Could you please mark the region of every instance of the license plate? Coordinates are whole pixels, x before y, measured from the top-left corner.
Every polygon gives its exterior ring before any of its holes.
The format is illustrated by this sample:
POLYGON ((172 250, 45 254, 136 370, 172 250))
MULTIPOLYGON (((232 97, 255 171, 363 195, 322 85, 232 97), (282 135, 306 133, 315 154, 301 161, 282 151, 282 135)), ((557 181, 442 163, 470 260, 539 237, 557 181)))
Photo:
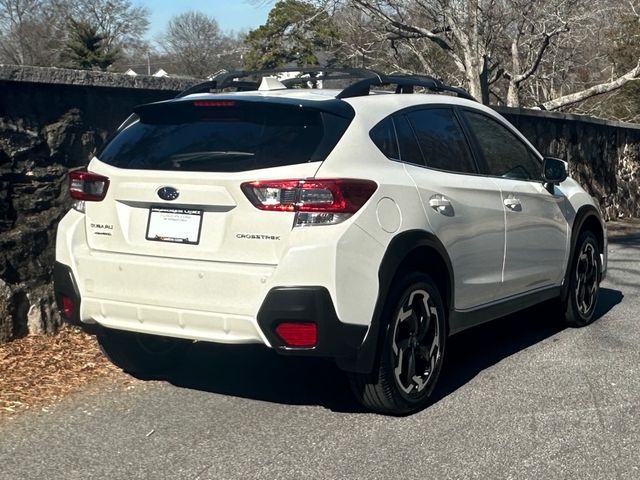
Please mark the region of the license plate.
POLYGON ((199 242, 203 212, 200 210, 176 208, 150 207, 149 216, 146 238, 147 240, 169 242, 188 244, 198 244, 199 242))

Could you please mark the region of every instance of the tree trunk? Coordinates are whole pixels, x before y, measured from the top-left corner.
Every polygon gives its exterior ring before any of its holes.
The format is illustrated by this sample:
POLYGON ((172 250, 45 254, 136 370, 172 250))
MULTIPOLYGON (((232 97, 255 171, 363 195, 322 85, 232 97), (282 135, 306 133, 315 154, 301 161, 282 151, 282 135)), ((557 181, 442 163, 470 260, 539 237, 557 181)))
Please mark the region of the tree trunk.
POLYGON ((520 84, 510 79, 507 96, 507 106, 512 107, 520 107, 520 84))
MULTIPOLYGON (((463 51, 465 74, 469 89, 469 93, 475 98, 484 103, 484 98, 482 82, 482 73, 485 69, 481 62, 484 63, 484 58, 480 53, 480 46, 481 42, 479 34, 478 15, 478 0, 468 0, 467 7, 467 22, 454 27, 454 32, 463 51)), ((455 12, 451 12, 450 17, 455 20, 455 12)))
POLYGON ((467 65, 467 69, 465 73, 467 81, 469 88, 469 92, 474 98, 479 100, 483 99, 483 91, 481 83, 480 72, 477 64, 471 64, 467 65))
POLYGON ((517 76, 519 76, 521 69, 520 57, 518 43, 518 37, 512 41, 511 48, 511 74, 509 78, 509 84, 507 96, 507 106, 512 107, 520 107, 520 102, 519 96, 520 90, 520 82, 517 76))
POLYGON ((490 101, 490 94, 488 74, 489 73, 486 64, 481 72, 479 77, 481 93, 480 101, 485 105, 489 105, 490 101))

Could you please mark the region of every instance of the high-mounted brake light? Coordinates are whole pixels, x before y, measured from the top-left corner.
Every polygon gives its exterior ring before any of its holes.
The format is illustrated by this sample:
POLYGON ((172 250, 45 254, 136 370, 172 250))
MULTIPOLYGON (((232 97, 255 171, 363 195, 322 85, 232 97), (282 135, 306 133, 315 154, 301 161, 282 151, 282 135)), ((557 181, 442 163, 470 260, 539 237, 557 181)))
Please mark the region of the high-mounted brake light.
POLYGON ((102 201, 106 195, 110 181, 107 177, 90 172, 77 170, 69 173, 69 192, 71 197, 76 200, 83 201, 102 201))
POLYGON ((291 180, 272 180, 248 182, 241 185, 242 190, 255 207, 262 210, 296 212, 295 226, 302 226, 336 224, 344 221, 360 209, 369 199, 378 187, 374 181, 354 179, 293 179, 291 180))
POLYGON ((193 102, 193 106, 198 107, 231 107, 235 106, 236 102, 227 100, 199 100, 193 102))

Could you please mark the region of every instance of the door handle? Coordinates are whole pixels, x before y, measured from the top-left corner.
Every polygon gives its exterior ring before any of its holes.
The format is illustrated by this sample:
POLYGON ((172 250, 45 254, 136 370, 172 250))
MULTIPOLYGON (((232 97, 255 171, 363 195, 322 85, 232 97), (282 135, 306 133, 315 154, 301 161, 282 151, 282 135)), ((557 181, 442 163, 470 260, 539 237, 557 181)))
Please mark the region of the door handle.
POLYGON ((435 210, 439 213, 446 216, 454 216, 454 211, 451 202, 447 198, 442 195, 437 194, 432 196, 429 200, 429 206, 435 210))
POLYGON ((518 211, 518 212, 522 210, 522 205, 520 199, 511 197, 504 199, 503 204, 508 208, 513 211, 518 211))
POLYGON ((451 202, 447 199, 443 197, 432 197, 429 201, 429 206, 435 209, 437 209, 441 207, 445 208, 451 206, 451 202))

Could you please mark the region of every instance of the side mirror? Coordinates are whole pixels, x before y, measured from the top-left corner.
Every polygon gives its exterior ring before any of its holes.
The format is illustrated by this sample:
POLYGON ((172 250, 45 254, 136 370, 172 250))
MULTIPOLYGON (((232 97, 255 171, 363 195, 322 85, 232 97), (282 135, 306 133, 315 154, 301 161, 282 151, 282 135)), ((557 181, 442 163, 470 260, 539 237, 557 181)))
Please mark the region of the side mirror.
POLYGON ((546 183, 554 185, 562 183, 568 176, 567 169, 567 163, 564 161, 557 158, 549 157, 545 157, 543 161, 542 178, 546 183))

